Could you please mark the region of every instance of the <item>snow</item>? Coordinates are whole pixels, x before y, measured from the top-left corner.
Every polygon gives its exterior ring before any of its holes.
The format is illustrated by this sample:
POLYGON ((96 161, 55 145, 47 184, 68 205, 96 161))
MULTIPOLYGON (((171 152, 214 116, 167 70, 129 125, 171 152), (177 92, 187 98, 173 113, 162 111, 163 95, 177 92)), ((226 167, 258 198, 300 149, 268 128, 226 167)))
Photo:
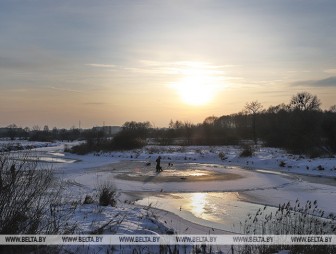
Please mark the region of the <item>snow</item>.
MULTIPOLYGON (((244 158, 239 157, 240 147, 183 147, 173 146, 163 147, 149 146, 142 150, 138 150, 127 152, 101 153, 95 156, 84 156, 88 161, 87 163, 82 157, 82 163, 87 165, 92 164, 99 158, 100 167, 105 163, 115 163, 119 161, 128 160, 150 162, 153 166, 158 155, 162 156, 162 165, 166 165, 169 161, 175 164, 182 163, 192 166, 197 165, 199 169, 203 169, 211 171, 216 171, 224 173, 234 173, 245 177, 234 181, 223 181, 200 182, 195 183, 191 182, 178 183, 166 182, 159 183, 151 182, 144 183, 134 181, 116 180, 112 173, 104 173, 105 177, 114 181, 120 191, 128 192, 131 191, 145 191, 156 192, 162 190, 166 192, 182 192, 237 191, 245 193, 252 197, 254 202, 276 206, 280 203, 284 203, 288 201, 294 201, 298 198, 304 202, 307 200, 318 200, 320 208, 325 209, 329 212, 336 211, 336 205, 330 204, 329 200, 335 197, 336 190, 333 185, 321 183, 315 183, 314 177, 321 177, 329 181, 336 177, 336 158, 318 158, 312 159, 301 156, 288 154, 282 150, 273 148, 259 148, 252 157, 244 158), (219 157, 219 153, 224 153, 228 159, 222 161, 219 157), (312 176, 308 181, 303 178, 305 176, 312 176), (286 166, 281 168, 280 162, 284 162, 286 166), (325 170, 318 170, 319 165, 325 170)), ((76 176, 76 181, 81 182, 89 182, 88 174, 76 176)), ((100 173, 95 173, 97 178, 101 177, 100 173)))
MULTIPOLYGON (((142 149, 127 151, 94 153, 82 156, 68 153, 64 153, 64 147, 74 145, 74 143, 66 143, 60 142, 50 143, 18 141, 23 149, 33 147, 33 151, 41 157, 54 159, 52 165, 57 176, 64 181, 65 195, 68 201, 75 205, 75 213, 71 221, 78 224, 78 232, 92 232, 113 220, 109 225, 103 228, 103 233, 139 233, 150 232, 163 233, 172 228, 178 233, 182 233, 187 227, 190 234, 208 233, 211 229, 221 233, 227 233, 219 229, 203 226, 179 217, 178 211, 172 213, 166 212, 161 209, 151 209, 134 204, 136 197, 143 198, 147 196, 166 195, 173 193, 182 193, 235 192, 240 194, 240 200, 248 202, 277 207, 280 203, 293 202, 297 199, 304 203, 308 200, 317 200, 320 208, 324 209, 328 213, 336 211, 336 202, 329 202, 336 199, 336 158, 310 158, 303 156, 289 154, 280 149, 273 148, 257 147, 252 157, 243 158, 239 156, 242 148, 233 146, 218 147, 198 146, 183 147, 179 146, 148 146, 142 149), (190 181, 151 181, 156 177, 155 171, 155 161, 159 154, 162 158, 161 163, 164 170, 161 177, 166 176, 171 176, 179 178, 188 178, 192 174, 201 177, 205 174, 234 174, 240 177, 234 180, 190 181), (119 194, 117 207, 101 207, 96 203, 83 205, 85 195, 91 195, 97 201, 97 190, 99 185, 105 182, 111 182, 119 194), (148 181, 136 181, 131 177, 147 177, 148 181), (127 177, 119 178, 120 174, 127 177), (168 163, 174 165, 168 168, 168 163)), ((2 144, 11 145, 19 143, 16 141, 1 141, 2 144)))

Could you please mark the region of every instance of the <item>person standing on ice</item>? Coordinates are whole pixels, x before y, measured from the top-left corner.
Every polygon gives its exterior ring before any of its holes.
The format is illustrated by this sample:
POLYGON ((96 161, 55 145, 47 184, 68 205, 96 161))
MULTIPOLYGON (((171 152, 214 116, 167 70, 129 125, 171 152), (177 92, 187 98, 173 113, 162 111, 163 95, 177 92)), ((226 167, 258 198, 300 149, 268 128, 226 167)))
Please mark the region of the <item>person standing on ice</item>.
POLYGON ((162 171, 162 167, 160 165, 161 158, 159 155, 157 159, 156 160, 156 164, 157 162, 156 167, 156 172, 161 172, 162 171))

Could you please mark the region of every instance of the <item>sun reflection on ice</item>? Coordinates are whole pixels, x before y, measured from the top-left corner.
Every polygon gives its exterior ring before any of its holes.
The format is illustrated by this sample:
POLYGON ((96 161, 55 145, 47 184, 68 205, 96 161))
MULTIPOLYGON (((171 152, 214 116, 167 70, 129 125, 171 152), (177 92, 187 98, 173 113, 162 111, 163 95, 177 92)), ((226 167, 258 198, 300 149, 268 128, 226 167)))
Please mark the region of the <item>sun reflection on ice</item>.
POLYGON ((193 214, 197 217, 198 217, 202 218, 203 212, 204 214, 206 204, 206 200, 207 194, 205 193, 194 193, 192 194, 191 195, 191 209, 193 214))
POLYGON ((163 193, 159 195, 150 196, 136 202, 138 204, 148 206, 149 202, 154 207, 174 213, 182 218, 207 227, 211 227, 233 232, 242 233, 241 229, 239 226, 242 221, 246 219, 247 215, 255 213, 260 209, 264 208, 265 206, 247 202, 249 201, 243 201, 241 195, 237 192, 196 192, 194 193, 163 193))
POLYGON ((227 209, 224 205, 218 206, 219 203, 225 203, 230 206, 230 203, 237 200, 238 193, 235 192, 231 193, 206 193, 193 193, 189 194, 190 196, 189 202, 186 202, 185 206, 184 206, 186 210, 190 211, 193 215, 197 217, 205 220, 216 221, 221 221, 223 216, 227 213, 227 209))

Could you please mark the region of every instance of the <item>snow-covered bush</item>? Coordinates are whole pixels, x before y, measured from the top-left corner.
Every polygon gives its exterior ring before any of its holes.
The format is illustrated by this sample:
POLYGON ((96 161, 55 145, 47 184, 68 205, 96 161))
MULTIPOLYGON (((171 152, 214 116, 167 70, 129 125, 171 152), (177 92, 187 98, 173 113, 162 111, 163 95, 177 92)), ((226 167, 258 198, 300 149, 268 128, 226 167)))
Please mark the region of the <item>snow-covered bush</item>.
POLYGON ((93 198, 89 195, 86 195, 84 200, 83 204, 93 204, 94 202, 93 198))
POLYGON ((253 150, 253 149, 251 145, 244 145, 242 148, 242 150, 240 154, 240 157, 250 157, 252 156, 254 151, 253 150))
POLYGON ((285 167, 286 165, 287 164, 283 161, 280 161, 279 166, 281 167, 285 167))
POLYGON ((101 183, 98 187, 99 203, 99 205, 104 206, 109 206, 107 205, 115 206, 116 204, 116 193, 115 188, 112 184, 108 182, 103 182, 105 183, 101 183))
POLYGON ((218 156, 221 160, 226 160, 227 158, 227 157, 224 152, 220 152, 219 151, 218 156))

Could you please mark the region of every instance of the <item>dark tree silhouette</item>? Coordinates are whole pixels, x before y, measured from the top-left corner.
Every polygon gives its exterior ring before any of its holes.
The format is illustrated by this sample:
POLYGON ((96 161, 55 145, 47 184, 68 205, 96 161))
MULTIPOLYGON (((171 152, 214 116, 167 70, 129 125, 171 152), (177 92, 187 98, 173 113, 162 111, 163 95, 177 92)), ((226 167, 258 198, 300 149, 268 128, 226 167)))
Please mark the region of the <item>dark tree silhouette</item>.
POLYGON ((244 108, 248 113, 252 115, 252 123, 253 137, 255 144, 257 143, 256 130, 256 117, 258 113, 262 110, 263 106, 258 101, 254 101, 252 102, 246 103, 245 108, 244 108))
POLYGON ((293 96, 290 103, 290 107, 292 110, 307 111, 315 111, 320 110, 320 107, 321 103, 317 96, 311 94, 307 92, 300 92, 293 96))

